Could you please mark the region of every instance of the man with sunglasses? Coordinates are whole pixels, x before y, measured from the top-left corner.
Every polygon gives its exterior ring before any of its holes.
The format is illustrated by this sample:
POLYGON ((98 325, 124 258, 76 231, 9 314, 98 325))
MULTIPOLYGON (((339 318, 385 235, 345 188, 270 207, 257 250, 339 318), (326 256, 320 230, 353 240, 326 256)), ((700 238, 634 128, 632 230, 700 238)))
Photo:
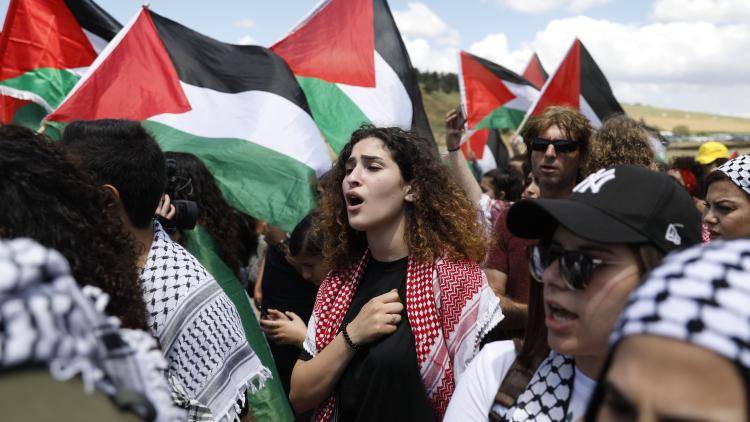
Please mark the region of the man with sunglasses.
POLYGON ((532 287, 529 300, 529 319, 523 347, 519 353, 510 345, 501 342, 486 346, 469 367, 458 385, 446 417, 460 414, 462 420, 486 420, 488 412, 494 418, 513 421, 534 420, 568 421, 580 419, 584 413, 598 374, 607 356, 609 336, 630 292, 636 287, 643 275, 657 265, 666 253, 700 243, 700 217, 692 205, 691 197, 667 176, 638 166, 618 166, 596 172, 574 187, 572 194, 566 199, 541 199, 523 200, 513 205, 508 214, 508 229, 516 236, 540 242, 531 248, 530 268, 537 282, 532 287), (513 385, 519 378, 512 375, 525 372, 529 374, 524 385, 513 385), (474 396, 473 402, 464 397, 474 396))
MULTIPOLYGON (((563 107, 549 107, 541 115, 531 118, 525 128, 523 136, 526 147, 526 159, 531 165, 532 173, 540 191, 540 198, 565 198, 569 195, 579 179, 582 165, 589 149, 589 140, 593 130, 587 118, 577 110, 563 107)), ((536 243, 536 241, 516 237, 507 230, 506 223, 508 208, 504 208, 493 223, 493 242, 487 257, 487 268, 495 270, 496 278, 504 282, 503 312, 507 317, 492 334, 493 339, 500 340, 523 336, 523 331, 526 324, 527 308, 531 278, 529 274, 527 247, 536 243)))

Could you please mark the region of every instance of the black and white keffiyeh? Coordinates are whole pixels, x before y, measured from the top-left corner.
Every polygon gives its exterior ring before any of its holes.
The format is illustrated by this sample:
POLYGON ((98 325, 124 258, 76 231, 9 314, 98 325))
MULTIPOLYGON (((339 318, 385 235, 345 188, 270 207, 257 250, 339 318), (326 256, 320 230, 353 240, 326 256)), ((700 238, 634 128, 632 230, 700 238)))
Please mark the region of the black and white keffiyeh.
POLYGON ((750 286, 750 240, 715 241, 706 246, 695 247, 667 257, 631 295, 610 339, 613 345, 626 336, 638 334, 649 334, 682 340, 716 352, 746 368, 750 367, 750 286))
POLYGON ((109 297, 96 287, 79 287, 71 275, 67 262, 58 252, 43 247, 28 238, 0 242, 0 368, 7 369, 29 367, 40 364, 48 367, 53 378, 63 382, 80 375, 87 392, 101 391, 120 406, 125 406, 144 420, 169 421, 184 421, 186 412, 174 406, 171 399, 171 390, 166 378, 166 363, 153 337, 143 331, 119 329, 119 320, 103 313, 109 297), (135 393, 146 400, 123 403, 121 392, 135 393))
POLYGON ((750 195, 750 155, 741 155, 726 162, 716 169, 727 175, 732 181, 736 185, 750 195))
POLYGON ((258 357, 247 343, 239 315, 231 301, 215 280, 193 256, 178 244, 172 240, 156 221, 154 227, 154 237, 146 263, 140 277, 141 284, 148 313, 148 323, 154 335, 158 337, 168 364, 169 373, 181 384, 189 397, 207 406, 218 422, 235 420, 245 397, 245 390, 257 391, 271 375, 270 371, 262 365, 258 357))
POLYGON ((504 412, 497 403, 491 411, 507 421, 540 421, 544 422, 559 421, 565 421, 566 416, 572 393, 575 375, 575 363, 573 358, 551 351, 548 357, 542 362, 526 388, 517 398, 513 406, 504 412))

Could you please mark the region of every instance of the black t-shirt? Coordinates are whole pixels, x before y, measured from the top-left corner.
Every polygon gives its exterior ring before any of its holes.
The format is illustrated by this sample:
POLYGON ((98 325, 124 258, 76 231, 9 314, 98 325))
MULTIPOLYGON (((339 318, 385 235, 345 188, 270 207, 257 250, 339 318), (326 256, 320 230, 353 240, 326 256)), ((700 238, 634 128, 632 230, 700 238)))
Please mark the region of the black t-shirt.
MULTIPOLYGON (((395 332, 361 349, 351 361, 342 375, 335 391, 337 398, 337 419, 344 421, 434 421, 434 412, 422 382, 417 361, 415 340, 404 309, 401 322, 395 332)), ((343 321, 342 327, 355 318, 363 306, 371 299, 394 289, 398 290, 401 302, 405 304, 407 265, 408 258, 386 263, 377 261, 371 258, 349 308, 343 321)))

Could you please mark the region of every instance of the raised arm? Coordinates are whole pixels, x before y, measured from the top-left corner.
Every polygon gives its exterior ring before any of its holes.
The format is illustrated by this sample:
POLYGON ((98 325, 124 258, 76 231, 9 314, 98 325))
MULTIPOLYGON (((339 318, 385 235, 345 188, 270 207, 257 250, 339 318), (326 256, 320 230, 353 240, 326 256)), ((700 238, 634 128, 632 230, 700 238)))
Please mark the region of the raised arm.
POLYGON ((448 151, 448 158, 450 162, 452 172, 455 180, 464 191, 472 202, 479 203, 482 193, 481 187, 474 177, 468 166, 465 158, 460 150, 460 146, 461 138, 464 132, 463 128, 465 120, 461 111, 460 106, 446 114, 445 118, 446 140, 446 144, 448 151))

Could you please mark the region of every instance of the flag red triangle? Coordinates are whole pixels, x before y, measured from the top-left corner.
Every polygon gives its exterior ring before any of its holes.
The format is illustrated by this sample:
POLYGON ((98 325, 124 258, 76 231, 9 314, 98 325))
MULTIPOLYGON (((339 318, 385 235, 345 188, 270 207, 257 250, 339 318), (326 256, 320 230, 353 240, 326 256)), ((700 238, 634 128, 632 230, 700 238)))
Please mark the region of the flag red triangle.
POLYGON ((537 54, 535 52, 531 58, 524 71, 522 76, 532 83, 537 89, 541 89, 546 81, 548 77, 542 66, 537 54))
POLYGON ((485 117, 504 104, 516 97, 505 85, 501 79, 480 63, 473 59, 471 55, 461 50, 460 54, 462 75, 466 100, 467 121, 470 128, 472 128, 479 124, 485 117))
POLYGON ((335 83, 368 87, 375 87, 375 72, 374 57, 375 51, 373 5, 372 0, 330 0, 322 5, 304 22, 283 39, 270 48, 285 59, 296 76, 312 77, 335 83))
POLYGON ((472 157, 481 160, 484 154, 485 146, 488 142, 490 131, 490 129, 480 129, 471 134, 468 139, 461 146, 465 159, 470 160, 472 157))
POLYGON ((13 78, 35 69, 41 68, 68 69, 88 66, 93 62, 97 55, 76 19, 68 8, 63 0, 11 0, 0 39, 0 81, 13 78))
POLYGON ((581 83, 580 62, 580 41, 576 39, 558 69, 542 92, 531 114, 536 115, 542 113, 548 106, 568 106, 576 109, 580 108, 581 83))
POLYGON ((30 101, 17 99, 17 98, 1 95, 0 96, 0 124, 11 124, 16 113, 20 108, 30 103, 30 101))
POLYGON ((103 57, 92 66, 93 71, 82 79, 68 98, 52 113, 45 119, 54 121, 89 120, 105 118, 116 118, 142 120, 158 114, 187 112, 192 108, 180 85, 179 77, 163 44, 158 35, 148 10, 143 9, 131 27, 122 30, 127 31, 118 42, 119 35, 111 42, 116 45, 108 47, 103 53, 103 57))

